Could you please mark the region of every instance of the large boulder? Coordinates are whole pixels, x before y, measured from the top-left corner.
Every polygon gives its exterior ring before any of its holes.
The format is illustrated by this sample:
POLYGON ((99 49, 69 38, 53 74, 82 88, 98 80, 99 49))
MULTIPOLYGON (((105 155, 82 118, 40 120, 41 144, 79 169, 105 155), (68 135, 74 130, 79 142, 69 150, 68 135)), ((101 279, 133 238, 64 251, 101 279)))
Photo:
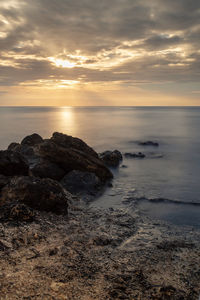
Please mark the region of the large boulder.
POLYGON ((119 165, 123 158, 121 152, 117 150, 113 150, 115 151, 106 151, 102 153, 99 154, 100 158, 102 159, 105 164, 111 167, 117 167, 119 165))
POLYGON ((65 214, 67 213, 69 194, 67 194, 59 183, 51 179, 42 179, 34 177, 24 176, 17 177, 13 177, 9 184, 2 189, 0 201, 0 205, 5 205, 8 203, 22 203, 34 209, 42 211, 49 211, 53 212, 57 214, 65 214))
POLYGON ((81 139, 64 134, 56 132, 52 134, 51 141, 58 145, 63 147, 66 148, 71 148, 82 151, 83 152, 88 155, 93 156, 96 158, 98 158, 98 154, 90 147, 83 141, 81 139))
POLYGON ((44 159, 52 162, 56 164, 61 168, 67 173, 73 170, 77 170, 81 171, 94 173, 104 182, 109 179, 113 177, 112 173, 110 171, 99 158, 92 155, 88 154, 88 151, 78 150, 76 146, 75 149, 73 146, 69 147, 64 147, 56 143, 52 140, 47 140, 42 143, 38 145, 37 154, 44 159))
POLYGON ((5 151, 0 151, 0 174, 7 176, 24 175, 28 175, 29 169, 28 163, 27 162, 23 155, 18 152, 7 150, 3 150, 5 151))
POLYGON ((27 136, 21 141, 21 145, 24 145, 33 146, 43 142, 43 138, 39 135, 35 133, 34 134, 27 136))
POLYGON ((39 162, 35 164, 30 168, 30 172, 32 176, 43 178, 49 178, 60 181, 64 176, 65 174, 65 171, 57 165, 56 164, 46 160, 40 160, 39 162))
POLYGON ((94 195, 99 191, 102 186, 102 184, 100 180, 94 173, 78 171, 79 170, 74 170, 65 175, 61 181, 62 186, 66 189, 73 194, 82 195, 94 195))

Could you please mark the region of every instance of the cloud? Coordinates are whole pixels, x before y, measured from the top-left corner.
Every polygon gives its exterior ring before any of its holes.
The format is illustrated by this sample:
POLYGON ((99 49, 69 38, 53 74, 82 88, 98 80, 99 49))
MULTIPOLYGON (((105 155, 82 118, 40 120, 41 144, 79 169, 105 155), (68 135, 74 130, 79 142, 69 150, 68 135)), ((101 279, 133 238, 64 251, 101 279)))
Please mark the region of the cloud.
POLYGON ((77 81, 81 84, 111 82, 121 85, 135 85, 145 81, 159 84, 165 82, 174 81, 178 82, 191 81, 199 81, 200 53, 200 42, 199 38, 200 30, 199 20, 200 16, 200 2, 195 0, 166 1, 162 0, 103 0, 99 1, 85 0, 1 0, 0 7, 0 86, 12 86, 35 83, 49 83, 61 80, 71 82, 77 81))

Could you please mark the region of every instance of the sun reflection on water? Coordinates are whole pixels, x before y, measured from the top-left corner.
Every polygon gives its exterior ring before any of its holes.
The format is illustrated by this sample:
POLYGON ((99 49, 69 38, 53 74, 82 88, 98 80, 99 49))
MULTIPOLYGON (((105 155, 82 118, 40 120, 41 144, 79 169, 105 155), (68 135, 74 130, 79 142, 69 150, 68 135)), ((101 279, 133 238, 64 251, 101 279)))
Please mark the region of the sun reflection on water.
POLYGON ((74 135, 76 136, 77 131, 75 119, 73 108, 74 107, 60 107, 58 117, 58 123, 59 121, 58 127, 62 132, 70 135, 74 135))

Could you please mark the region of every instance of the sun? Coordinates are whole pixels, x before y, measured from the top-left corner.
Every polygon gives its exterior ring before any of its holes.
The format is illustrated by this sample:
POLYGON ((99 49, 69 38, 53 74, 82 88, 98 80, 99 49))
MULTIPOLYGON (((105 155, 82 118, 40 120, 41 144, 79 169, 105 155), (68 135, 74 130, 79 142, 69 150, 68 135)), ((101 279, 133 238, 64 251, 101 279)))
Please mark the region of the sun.
POLYGON ((67 68, 73 68, 77 65, 75 63, 71 62, 68 60, 57 59, 53 57, 49 57, 49 60, 58 67, 67 68))

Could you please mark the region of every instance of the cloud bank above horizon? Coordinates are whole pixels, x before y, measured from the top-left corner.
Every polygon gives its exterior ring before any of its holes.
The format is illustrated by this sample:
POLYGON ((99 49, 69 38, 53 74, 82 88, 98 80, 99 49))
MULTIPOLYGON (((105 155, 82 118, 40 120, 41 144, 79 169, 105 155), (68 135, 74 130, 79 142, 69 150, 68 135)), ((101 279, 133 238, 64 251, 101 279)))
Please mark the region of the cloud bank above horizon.
POLYGON ((99 1, 91 0, 25 0, 1 0, 0 5, 0 105, 200 105, 200 2, 195 0, 166 1, 162 0, 103 0, 99 1))

